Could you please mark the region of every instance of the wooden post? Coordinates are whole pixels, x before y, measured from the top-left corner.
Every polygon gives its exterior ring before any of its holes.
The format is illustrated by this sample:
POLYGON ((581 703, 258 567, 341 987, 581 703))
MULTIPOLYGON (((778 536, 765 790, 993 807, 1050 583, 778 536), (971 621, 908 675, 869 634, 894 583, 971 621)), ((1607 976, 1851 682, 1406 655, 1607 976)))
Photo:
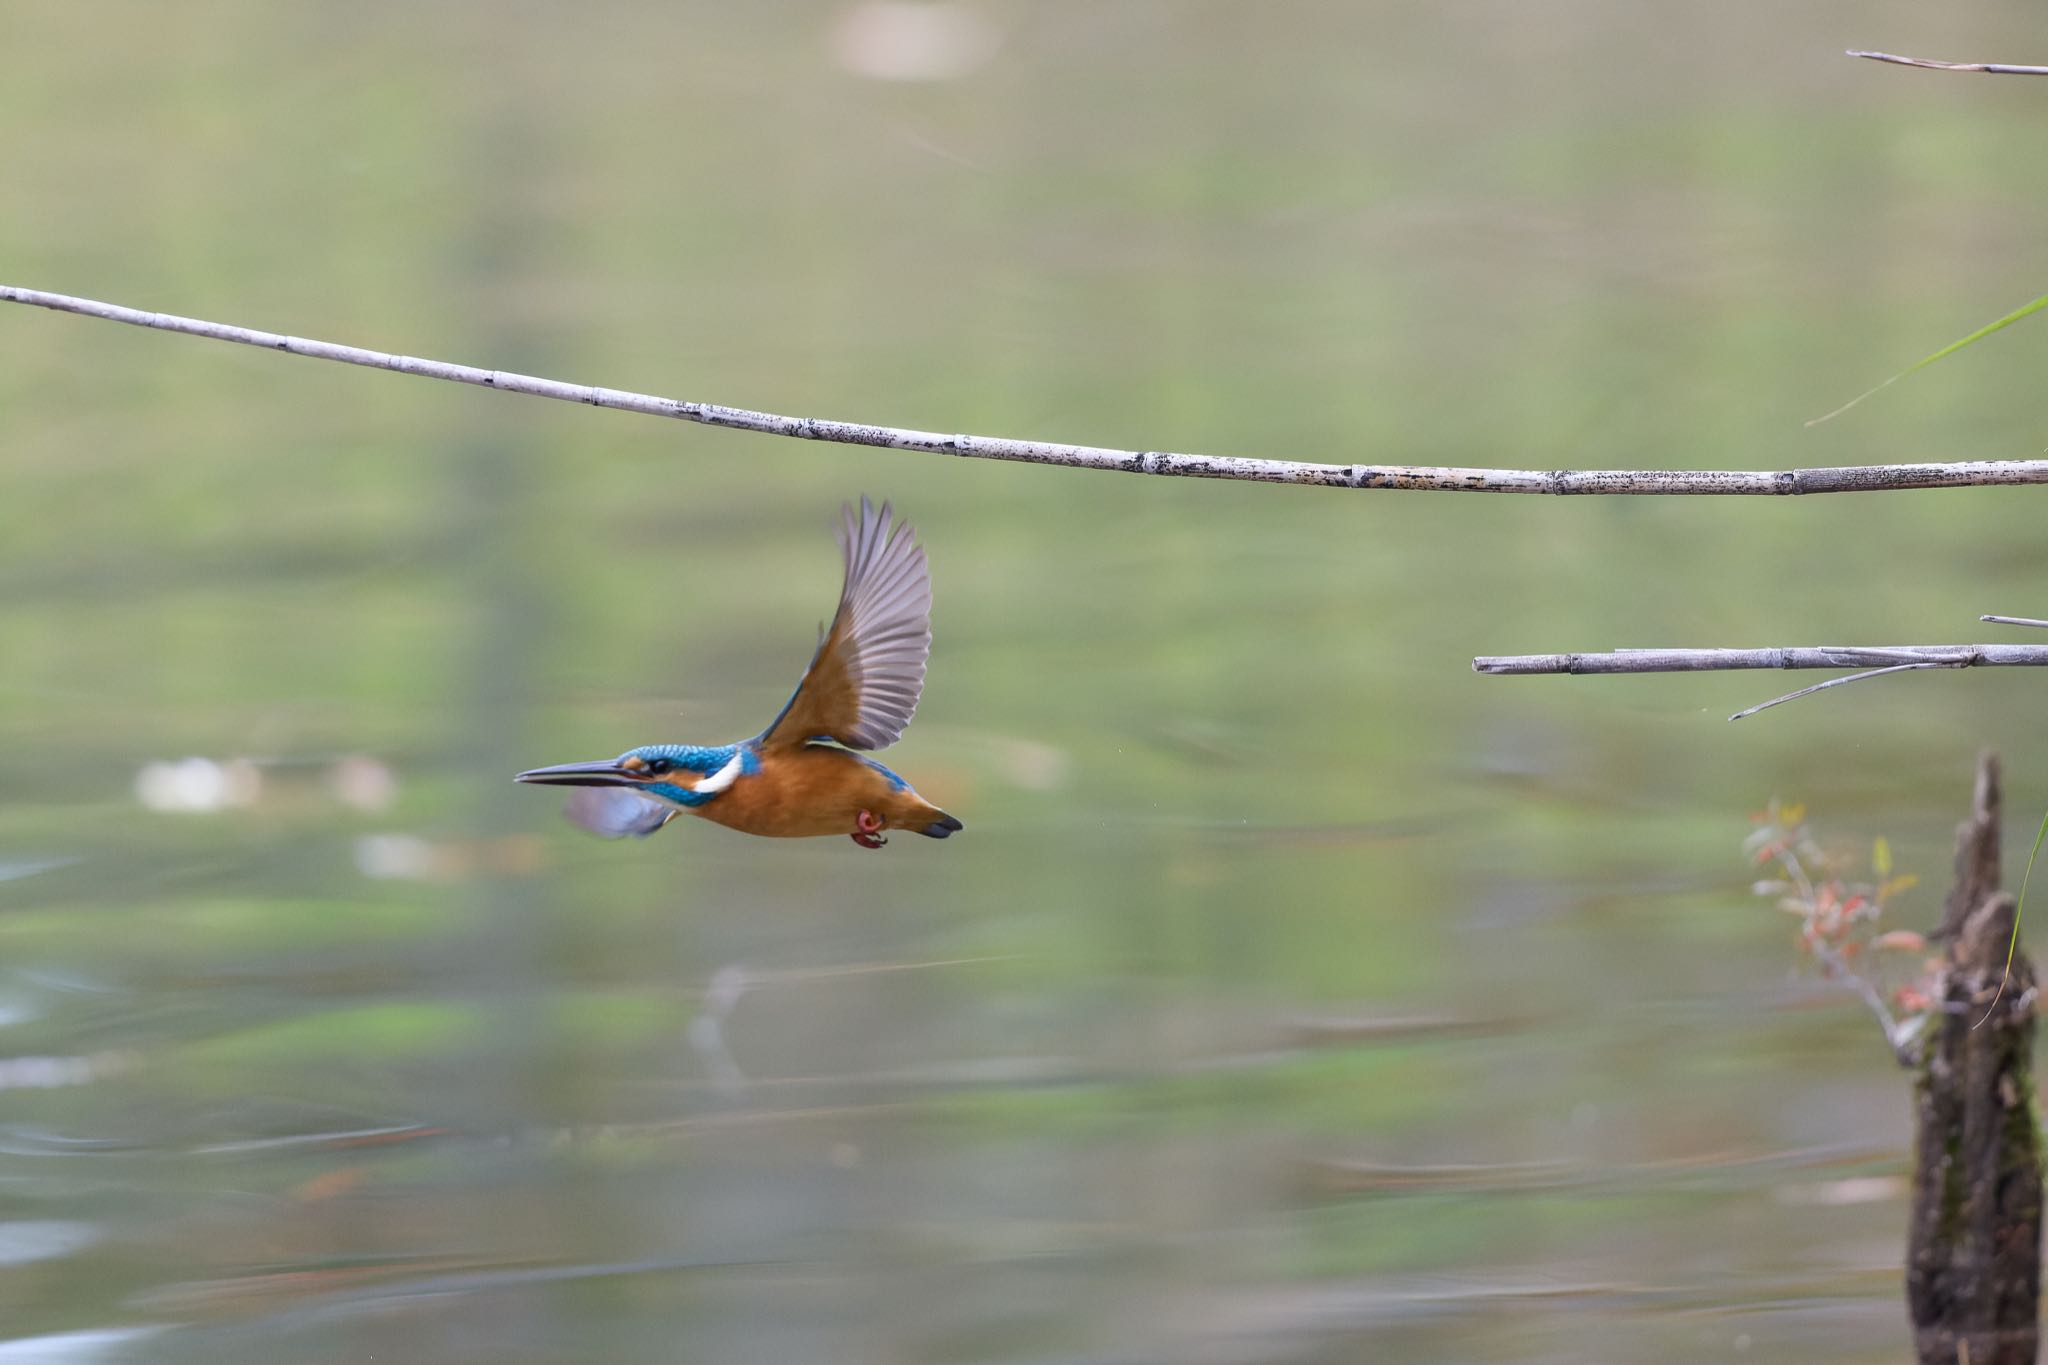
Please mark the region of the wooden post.
POLYGON ((1948 939, 1948 954, 1916 1089, 1916 1135, 1906 1285, 1920 1365, 2032 1365, 2038 1353, 2042 1178, 2031 1069, 2036 994, 2033 967, 2023 952, 2012 955, 2010 980, 2005 979, 2016 909, 2013 897, 1999 890, 2000 799, 1997 758, 1988 752, 1980 760, 1972 817, 1958 828, 1955 882, 1938 933, 1948 939))

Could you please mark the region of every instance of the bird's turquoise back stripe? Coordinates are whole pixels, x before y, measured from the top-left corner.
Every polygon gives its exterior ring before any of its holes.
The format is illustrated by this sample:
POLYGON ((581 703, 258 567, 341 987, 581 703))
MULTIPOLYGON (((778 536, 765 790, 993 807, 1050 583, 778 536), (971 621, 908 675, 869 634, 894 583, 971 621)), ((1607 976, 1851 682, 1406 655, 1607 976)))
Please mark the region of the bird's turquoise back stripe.
POLYGON ((856 755, 862 763, 883 775, 890 783, 892 790, 899 791, 909 790, 909 783, 899 775, 879 762, 863 755, 856 755))

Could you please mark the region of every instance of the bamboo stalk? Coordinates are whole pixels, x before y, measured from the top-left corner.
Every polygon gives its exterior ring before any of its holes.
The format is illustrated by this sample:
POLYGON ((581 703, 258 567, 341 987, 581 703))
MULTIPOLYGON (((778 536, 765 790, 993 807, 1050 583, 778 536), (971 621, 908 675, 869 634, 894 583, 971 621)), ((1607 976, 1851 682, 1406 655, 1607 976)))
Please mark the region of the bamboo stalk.
POLYGON ((1563 653, 1478 657, 1473 660, 1474 671, 1490 674, 1628 674, 1702 671, 1784 669, 2026 667, 2048 666, 2048 647, 2004 644, 1967 644, 1963 645, 1823 646, 1749 649, 1633 649, 1599 653, 1563 653))
POLYGON ((1020 439, 932 432, 826 419, 796 417, 487 369, 269 332, 15 286, 0 285, 0 301, 326 360, 592 406, 783 437, 971 458, 1144 474, 1367 489, 1567 495, 1772 496, 2048 483, 2048 460, 1959 461, 1755 471, 1705 470, 1532 470, 1331 463, 1119 449, 1020 439))
MULTIPOLYGON (((2048 647, 2012 645, 1906 645, 1902 646, 1826 646, 1750 649, 1626 649, 1608 652, 1475 657, 1474 671, 1491 674, 1627 674, 1728 670, 1853 668, 1863 670, 1794 690, 1729 715, 1731 722, 1830 688, 1898 672, 1937 668, 2048 666, 2048 647)), ((2024 618, 1983 617, 2013 624, 2044 624, 2024 618)))

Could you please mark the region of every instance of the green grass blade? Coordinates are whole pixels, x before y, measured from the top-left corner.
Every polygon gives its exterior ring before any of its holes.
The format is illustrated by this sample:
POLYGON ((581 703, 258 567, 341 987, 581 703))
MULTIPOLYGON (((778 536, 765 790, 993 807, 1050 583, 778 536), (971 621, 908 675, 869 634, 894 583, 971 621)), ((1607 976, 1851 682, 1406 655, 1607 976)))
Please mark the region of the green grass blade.
POLYGON ((1984 1016, 1972 1028, 1980 1027, 1990 1016, 2009 981, 2012 964, 2015 958, 2026 891, 2033 867, 2043 844, 2044 838, 2048 838, 2048 814, 2044 814, 2043 822, 2034 842, 2023 877, 2015 909, 2015 919, 2003 975, 1998 989, 1984 1016))
POLYGON ((1809 427, 1826 422, 1856 406, 1891 384, 1988 336, 2048 306, 2048 295, 2043 295, 1995 321, 1933 352, 1832 411, 1804 424, 1809 427))

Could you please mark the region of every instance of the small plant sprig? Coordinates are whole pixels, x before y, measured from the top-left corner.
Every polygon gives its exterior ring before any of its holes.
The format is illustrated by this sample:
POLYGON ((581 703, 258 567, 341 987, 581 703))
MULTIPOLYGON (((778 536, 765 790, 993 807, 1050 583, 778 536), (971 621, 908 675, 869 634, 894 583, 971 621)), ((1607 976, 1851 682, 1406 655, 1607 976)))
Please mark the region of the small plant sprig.
POLYGON ((1804 804, 1782 804, 1774 798, 1765 810, 1751 815, 1756 827, 1743 844, 1755 867, 1774 867, 1776 874, 1755 882, 1753 892, 1773 899, 1780 910, 1799 918, 1798 946, 1818 963, 1824 976, 1857 992, 1877 1018, 1896 1058, 1907 1067, 1917 1063, 1919 1043, 1935 1005, 1934 962, 1926 959, 1927 939, 1916 931, 1882 928, 1882 918, 1889 901, 1918 883, 1915 875, 1895 873, 1888 841, 1878 838, 1871 847, 1867 877, 1861 868, 1862 856, 1823 848, 1808 827, 1804 804), (1883 965, 1911 955, 1916 959, 1910 978, 1887 993, 1880 982, 1892 975, 1883 965))

